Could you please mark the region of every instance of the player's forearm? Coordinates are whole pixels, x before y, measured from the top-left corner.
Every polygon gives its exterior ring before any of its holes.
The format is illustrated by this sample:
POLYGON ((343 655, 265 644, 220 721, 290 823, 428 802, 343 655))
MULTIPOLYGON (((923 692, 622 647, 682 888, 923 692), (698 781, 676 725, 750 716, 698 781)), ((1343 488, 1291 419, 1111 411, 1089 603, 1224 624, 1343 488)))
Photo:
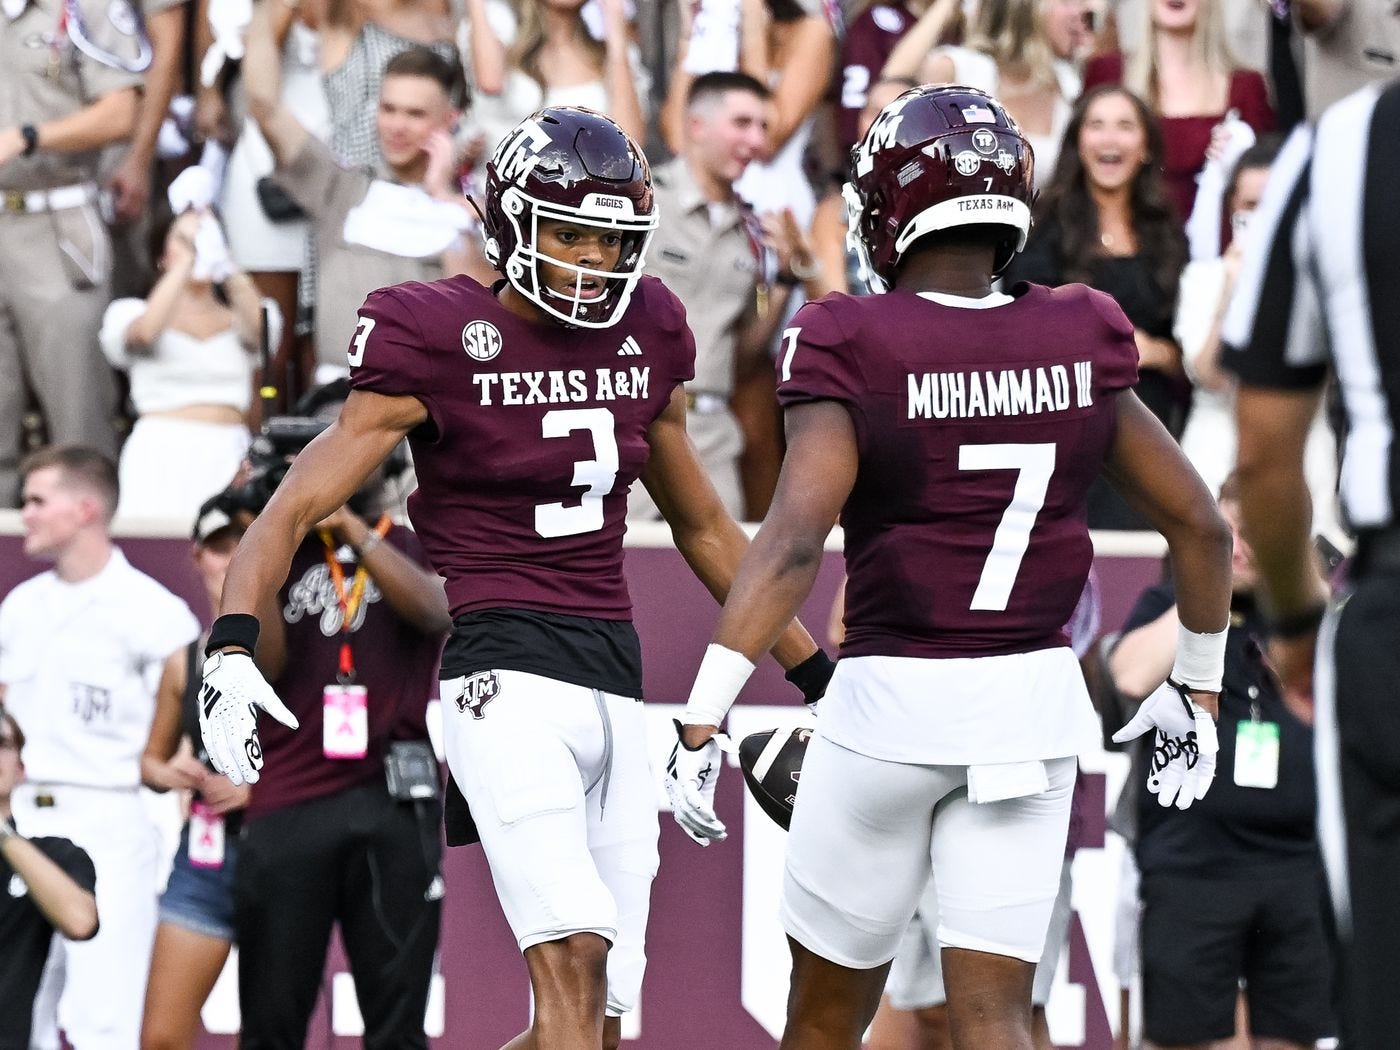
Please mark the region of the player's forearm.
POLYGON ((98 926, 97 908, 93 894, 85 890, 36 846, 21 836, 13 835, 0 840, 0 854, 27 885, 30 898, 49 922, 65 936, 73 940, 87 940, 96 934, 98 926))
POLYGON ((1233 542, 1229 528, 1211 500, 1196 518, 1161 529, 1168 544, 1178 591, 1178 614, 1181 624, 1189 631, 1205 634, 1216 634, 1227 627, 1231 588, 1231 563, 1233 542))
POLYGON ((132 87, 113 91, 70 115, 37 125, 39 151, 68 153, 92 151, 127 139, 131 136, 136 120, 139 98, 137 89, 132 87))
POLYGON ((246 614, 259 617, 260 634, 268 628, 263 616, 268 608, 268 596, 274 594, 288 575, 293 555, 306 531, 305 527, 299 528, 285 515, 276 513, 271 503, 249 528, 240 541, 229 564, 218 611, 221 616, 232 614, 246 614))
MULTIPOLYGON (((718 602, 726 605, 733 597, 732 589, 749 548, 749 541, 740 527, 726 516, 724 522, 696 532, 695 536, 675 535, 677 548, 694 572, 718 602)), ((745 654, 755 661, 766 651, 770 651, 784 669, 790 669, 811 656, 818 646, 802 624, 793 618, 801 602, 800 597, 791 612, 774 633, 774 639, 754 652, 745 654)))
POLYGON ((730 590, 713 638, 714 642, 737 652, 755 662, 769 649, 785 668, 791 668, 811 654, 817 646, 809 634, 794 618, 815 582, 822 558, 822 540, 813 541, 762 529, 751 545, 730 590))

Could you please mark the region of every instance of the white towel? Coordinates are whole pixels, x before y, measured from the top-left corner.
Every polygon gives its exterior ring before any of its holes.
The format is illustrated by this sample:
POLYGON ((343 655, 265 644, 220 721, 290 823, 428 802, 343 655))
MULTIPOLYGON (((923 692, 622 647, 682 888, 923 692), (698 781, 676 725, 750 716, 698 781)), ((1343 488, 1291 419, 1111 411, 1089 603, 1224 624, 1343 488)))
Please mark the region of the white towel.
POLYGON ((471 217, 466 207, 432 198, 422 188, 375 180, 361 203, 348 212, 343 229, 343 237, 347 244, 359 244, 388 254, 411 258, 423 258, 444 252, 471 224, 471 217))

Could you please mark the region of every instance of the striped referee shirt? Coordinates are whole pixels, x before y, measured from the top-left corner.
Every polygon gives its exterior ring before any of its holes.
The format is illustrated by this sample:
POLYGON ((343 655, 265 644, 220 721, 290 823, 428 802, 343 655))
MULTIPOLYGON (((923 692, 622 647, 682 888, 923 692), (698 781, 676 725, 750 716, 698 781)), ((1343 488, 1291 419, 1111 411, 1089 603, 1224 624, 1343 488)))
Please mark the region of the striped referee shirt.
POLYGON ((1349 522, 1360 530, 1396 524, 1395 506, 1400 502, 1400 455, 1393 440, 1400 417, 1400 79, 1362 89, 1330 107, 1315 125, 1297 128, 1278 156, 1249 234, 1253 240, 1222 327, 1223 363, 1247 386, 1292 390, 1316 389, 1326 380, 1329 364, 1336 376, 1347 423, 1339 492, 1349 522))

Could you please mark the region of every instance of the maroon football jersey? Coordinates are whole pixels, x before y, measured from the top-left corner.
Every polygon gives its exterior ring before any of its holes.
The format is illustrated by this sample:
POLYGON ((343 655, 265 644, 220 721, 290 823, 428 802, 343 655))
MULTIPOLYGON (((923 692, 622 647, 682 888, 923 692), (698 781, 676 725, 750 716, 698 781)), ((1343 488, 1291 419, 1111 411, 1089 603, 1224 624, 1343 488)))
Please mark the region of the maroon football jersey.
POLYGON ((779 397, 784 406, 819 400, 839 400, 851 414, 859 449, 858 477, 842 513, 848 581, 844 656, 975 657, 1025 652, 1066 644, 1062 630, 1078 602, 1093 555, 1085 517, 1085 494, 1102 465, 1115 431, 1115 396, 1136 382, 1137 354, 1131 325, 1110 297, 1077 284, 1055 289, 1023 284, 1010 304, 983 310, 945 306, 906 291, 857 298, 836 294, 802 308, 784 334, 784 351, 779 358, 779 397))
POLYGON ((415 397, 426 407, 431 420, 409 437, 419 486, 409 500, 410 518, 435 567, 444 578, 453 616, 488 608, 515 608, 615 620, 630 619, 631 606, 622 571, 627 492, 649 458, 648 431, 677 386, 693 377, 695 347, 679 300, 656 279, 644 277, 620 321, 607 329, 573 329, 552 322, 532 324, 503 308, 490 290, 464 275, 430 283, 411 283, 375 291, 365 302, 350 353, 352 388, 415 397))

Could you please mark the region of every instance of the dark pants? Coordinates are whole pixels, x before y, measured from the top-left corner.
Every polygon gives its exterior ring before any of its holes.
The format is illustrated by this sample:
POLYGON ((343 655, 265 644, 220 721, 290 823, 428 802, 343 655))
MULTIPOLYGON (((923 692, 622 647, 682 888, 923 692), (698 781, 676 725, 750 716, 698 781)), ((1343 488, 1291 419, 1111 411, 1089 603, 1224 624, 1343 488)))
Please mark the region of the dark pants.
POLYGON ((1144 1036, 1158 1046, 1181 1046, 1228 1039, 1235 1033, 1237 991, 1244 980, 1252 1035, 1309 1045, 1336 1032, 1330 1009, 1332 957, 1324 915, 1325 894, 1320 871, 1315 864, 1290 860, 1266 870, 1212 877, 1170 873, 1143 873, 1140 887, 1144 1036))
MULTIPOLYGON (((1350 920, 1343 928, 1341 1017, 1346 1050, 1391 1050, 1400 1045, 1400 988, 1395 975, 1400 953, 1400 759, 1400 599, 1400 573, 1389 571, 1364 577, 1342 610, 1335 643, 1337 755, 1318 754, 1319 771, 1325 761, 1339 762, 1350 920)), ((1322 821, 1329 819, 1326 794, 1320 794, 1322 821)), ((1341 902, 1344 921, 1348 902, 1341 902)), ((1330 868, 1338 858, 1328 856, 1330 868)))
POLYGON ((320 987, 332 925, 338 921, 365 1025, 365 1048, 428 1048, 423 1022, 439 931, 441 883, 437 881, 440 867, 439 808, 435 802, 401 803, 390 798, 381 780, 323 798, 297 804, 246 822, 240 841, 239 867, 234 888, 242 1020, 241 1050, 301 1050, 320 987))

